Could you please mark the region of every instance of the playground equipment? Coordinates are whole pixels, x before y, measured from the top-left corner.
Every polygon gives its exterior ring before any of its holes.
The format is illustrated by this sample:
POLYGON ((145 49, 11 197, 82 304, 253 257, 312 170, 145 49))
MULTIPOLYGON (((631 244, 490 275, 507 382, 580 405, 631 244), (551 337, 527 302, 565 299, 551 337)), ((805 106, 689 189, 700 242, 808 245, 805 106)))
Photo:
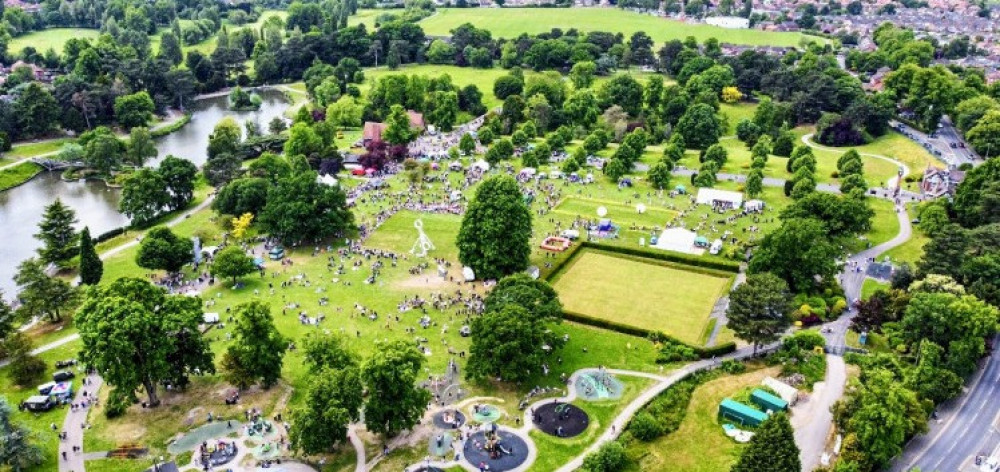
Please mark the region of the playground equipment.
POLYGON ((591 401, 613 399, 617 399, 621 397, 623 390, 623 385, 620 381, 603 369, 599 369, 594 371, 590 371, 578 376, 574 386, 579 397, 586 400, 591 401))
POLYGON ((540 248, 551 251, 558 252, 564 251, 571 246, 571 242, 568 238, 553 236, 549 236, 544 239, 540 246, 540 248))

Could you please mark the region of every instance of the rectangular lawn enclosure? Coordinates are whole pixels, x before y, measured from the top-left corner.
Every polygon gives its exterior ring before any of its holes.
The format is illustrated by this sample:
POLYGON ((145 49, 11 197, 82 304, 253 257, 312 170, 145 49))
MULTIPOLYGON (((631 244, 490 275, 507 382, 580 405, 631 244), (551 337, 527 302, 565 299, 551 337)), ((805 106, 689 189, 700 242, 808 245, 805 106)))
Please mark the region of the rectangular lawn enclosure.
POLYGON ((582 253, 576 255, 555 281, 554 285, 566 310, 583 315, 648 330, 661 331, 682 341, 695 345, 701 344, 701 338, 715 302, 728 290, 732 277, 724 275, 712 275, 702 270, 687 270, 680 266, 664 264, 659 261, 630 258, 590 249, 581 249, 582 253))

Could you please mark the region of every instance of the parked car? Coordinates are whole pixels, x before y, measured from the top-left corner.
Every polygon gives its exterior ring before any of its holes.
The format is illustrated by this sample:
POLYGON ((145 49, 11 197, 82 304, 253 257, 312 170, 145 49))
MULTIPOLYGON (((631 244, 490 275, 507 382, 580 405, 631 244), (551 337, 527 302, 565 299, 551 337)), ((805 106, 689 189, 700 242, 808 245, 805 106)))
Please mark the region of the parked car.
POLYGON ((72 371, 58 371, 53 374, 52 379, 56 382, 60 382, 72 379, 76 376, 72 371))

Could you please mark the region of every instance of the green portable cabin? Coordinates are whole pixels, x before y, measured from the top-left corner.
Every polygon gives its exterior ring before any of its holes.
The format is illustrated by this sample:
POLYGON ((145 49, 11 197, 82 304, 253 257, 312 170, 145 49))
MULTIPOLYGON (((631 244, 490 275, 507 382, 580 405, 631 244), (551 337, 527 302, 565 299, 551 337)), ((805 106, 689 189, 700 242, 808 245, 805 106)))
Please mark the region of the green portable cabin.
POLYGON ((726 398, 720 403, 719 410, 719 415, 725 418, 739 423, 742 425, 757 426, 767 419, 767 415, 761 411, 739 402, 726 398))
POLYGON ((775 412, 787 410, 788 404, 786 401, 767 392, 761 389, 755 389, 751 394, 751 401, 756 405, 765 411, 773 411, 775 412))

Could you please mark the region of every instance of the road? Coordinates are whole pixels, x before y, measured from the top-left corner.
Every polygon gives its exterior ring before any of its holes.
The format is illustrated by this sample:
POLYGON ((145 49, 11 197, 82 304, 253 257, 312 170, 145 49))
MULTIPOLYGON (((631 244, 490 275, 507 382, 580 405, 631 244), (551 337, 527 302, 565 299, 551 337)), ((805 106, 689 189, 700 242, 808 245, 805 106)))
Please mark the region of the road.
MULTIPOLYGON (((891 470, 895 472, 907 471, 917 468, 925 472, 953 472, 967 469, 974 456, 981 454, 988 455, 1000 445, 1000 432, 997 428, 997 421, 1000 416, 1000 349, 996 349, 985 362, 985 366, 966 388, 966 395, 938 407, 938 421, 931 421, 929 432, 910 441, 901 457, 895 461, 891 470)), ((1000 342, 999 337, 994 339, 995 343, 1000 342)))
POLYGON ((924 147, 940 160, 949 165, 959 166, 964 163, 978 164, 982 162, 978 155, 968 146, 958 130, 954 126, 948 117, 942 117, 941 126, 936 132, 936 136, 932 137, 904 123, 891 121, 889 125, 924 147))
POLYGON ((835 402, 842 397, 846 383, 846 363, 841 356, 826 354, 827 367, 825 379, 821 382, 814 383, 813 390, 806 401, 801 401, 792 408, 791 423, 794 429, 795 442, 799 446, 802 471, 810 471, 819 466, 831 428, 833 420, 833 415, 831 409, 835 402))

